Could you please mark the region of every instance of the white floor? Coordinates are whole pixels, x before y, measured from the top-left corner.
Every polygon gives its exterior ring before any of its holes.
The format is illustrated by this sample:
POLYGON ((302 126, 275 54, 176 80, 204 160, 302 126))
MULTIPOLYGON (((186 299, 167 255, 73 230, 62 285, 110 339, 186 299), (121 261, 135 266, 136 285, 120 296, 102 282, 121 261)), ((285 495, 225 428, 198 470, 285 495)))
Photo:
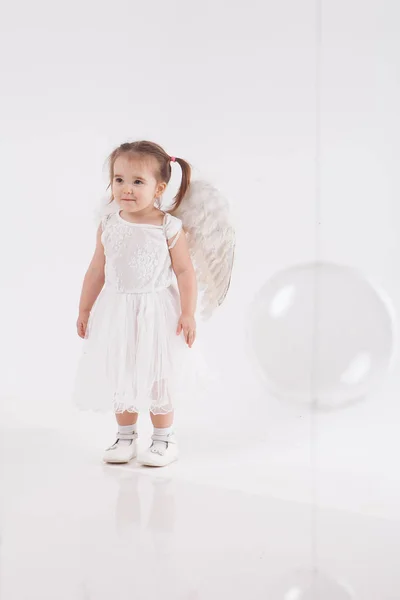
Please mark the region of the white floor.
MULTIPOLYGON (((373 430, 362 427, 362 407, 347 410, 345 418, 334 414, 319 420, 317 464, 310 462, 310 419, 306 412, 287 412, 263 430, 263 415, 250 426, 249 416, 222 429, 220 422, 179 425, 180 461, 161 470, 139 467, 134 462, 125 466, 109 466, 101 464, 102 449, 113 441, 114 423, 102 417, 87 417, 74 428, 59 429, 18 426, 10 421, 0 431, 0 600, 159 600, 350 600, 400 600, 400 489, 396 466, 398 453, 392 451, 397 428, 376 423, 373 430), (305 581, 313 565, 319 568, 319 584, 307 591, 305 581), (372 439, 380 439, 378 454, 372 439)), ((148 444, 149 424, 142 422, 140 445, 148 444)))

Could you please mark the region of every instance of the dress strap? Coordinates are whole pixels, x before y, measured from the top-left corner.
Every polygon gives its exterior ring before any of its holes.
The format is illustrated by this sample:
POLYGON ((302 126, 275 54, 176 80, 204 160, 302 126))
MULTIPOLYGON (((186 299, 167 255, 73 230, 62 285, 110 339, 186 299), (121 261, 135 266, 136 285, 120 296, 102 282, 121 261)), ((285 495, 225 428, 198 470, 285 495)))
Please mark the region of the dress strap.
MULTIPOLYGON (((169 249, 173 249, 175 245, 179 238, 182 231, 182 225, 180 222, 180 227, 178 231, 176 231, 171 235, 170 236, 173 241, 172 241, 171 245, 167 245, 169 249)), ((175 219, 170 214, 170 213, 165 212, 164 214, 163 227, 165 237, 168 243, 169 237, 168 239, 167 224, 167 216, 171 217, 171 219, 175 219)), ((177 221, 179 221, 178 218, 177 221)))
POLYGON ((171 245, 167 247, 170 249, 174 248, 174 247, 180 236, 182 229, 182 227, 177 233, 171 245))
POLYGON ((163 231, 166 239, 167 239, 166 224, 167 216, 167 212, 164 212, 163 225, 162 223, 163 227, 163 231))
POLYGON ((101 226, 103 231, 104 231, 110 218, 112 214, 113 213, 109 213, 105 215, 104 215, 101 220, 101 226))

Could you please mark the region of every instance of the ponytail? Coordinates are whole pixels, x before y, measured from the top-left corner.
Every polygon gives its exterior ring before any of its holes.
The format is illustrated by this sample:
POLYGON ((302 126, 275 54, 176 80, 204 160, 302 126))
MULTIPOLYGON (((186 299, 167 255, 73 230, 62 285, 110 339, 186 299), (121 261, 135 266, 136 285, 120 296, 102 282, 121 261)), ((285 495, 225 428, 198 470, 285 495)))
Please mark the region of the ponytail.
POLYGON ((173 212, 178 209, 182 202, 187 192, 191 182, 191 168, 190 164, 183 159, 179 158, 175 158, 175 162, 176 162, 181 166, 182 174, 182 179, 180 187, 177 194, 173 199, 173 206, 170 212, 173 212))

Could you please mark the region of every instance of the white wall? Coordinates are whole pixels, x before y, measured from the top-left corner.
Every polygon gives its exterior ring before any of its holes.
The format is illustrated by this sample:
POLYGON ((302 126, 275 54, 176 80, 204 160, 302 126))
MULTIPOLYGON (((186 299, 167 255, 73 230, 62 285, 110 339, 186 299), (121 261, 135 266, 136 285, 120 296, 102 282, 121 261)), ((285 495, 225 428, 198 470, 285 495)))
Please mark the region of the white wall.
MULTIPOLYGON (((234 278, 226 304, 203 330, 204 343, 221 371, 221 388, 202 415, 210 424, 223 415, 233 422, 239 418, 260 434, 265 426, 276 436, 299 416, 266 395, 254 377, 243 348, 245 314, 255 292, 278 268, 315 259, 315 27, 315 2, 305 0, 230 2, 216 0, 201 3, 173 2, 56 3, 42 2, 8 5, 1 27, 1 126, 2 204, 0 245, 1 257, 1 418, 36 426, 57 426, 76 417, 69 397, 82 341, 76 335, 75 324, 82 280, 95 245, 94 209, 107 184, 104 162, 111 150, 125 140, 148 139, 161 143, 169 153, 186 159, 197 167, 195 174, 212 179, 231 200, 238 240, 234 278)), ((322 258, 361 268, 386 289, 398 311, 400 305, 399 188, 397 168, 400 151, 400 78, 400 5, 394 0, 323 0, 322 106, 322 217, 321 226, 322 258)), ((338 429, 350 445, 368 444, 377 427, 383 444, 390 426, 395 438, 399 417, 400 367, 398 357, 380 395, 359 406, 331 417, 322 427, 338 429)), ((170 193, 171 198, 180 179, 176 166, 170 193)), ((394 457, 399 447, 385 447, 385 453, 394 457)))

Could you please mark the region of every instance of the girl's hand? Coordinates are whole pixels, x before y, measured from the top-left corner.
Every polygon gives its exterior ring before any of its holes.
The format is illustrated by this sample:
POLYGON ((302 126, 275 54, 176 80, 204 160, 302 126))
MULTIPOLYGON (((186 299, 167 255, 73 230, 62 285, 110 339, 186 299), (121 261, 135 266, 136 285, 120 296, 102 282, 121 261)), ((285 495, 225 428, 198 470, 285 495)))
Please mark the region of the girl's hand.
POLYGON ((80 312, 76 323, 78 336, 79 335, 82 339, 86 337, 87 326, 89 318, 90 312, 91 311, 87 311, 83 312, 80 312))
POLYGON ((191 315, 181 314, 178 324, 176 335, 180 335, 183 330, 186 343, 188 344, 189 348, 191 348, 196 338, 196 325, 195 318, 191 315))

